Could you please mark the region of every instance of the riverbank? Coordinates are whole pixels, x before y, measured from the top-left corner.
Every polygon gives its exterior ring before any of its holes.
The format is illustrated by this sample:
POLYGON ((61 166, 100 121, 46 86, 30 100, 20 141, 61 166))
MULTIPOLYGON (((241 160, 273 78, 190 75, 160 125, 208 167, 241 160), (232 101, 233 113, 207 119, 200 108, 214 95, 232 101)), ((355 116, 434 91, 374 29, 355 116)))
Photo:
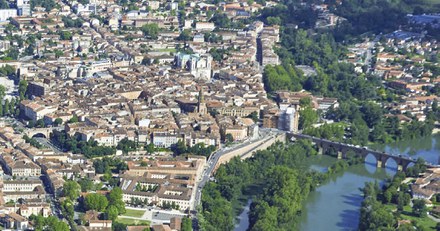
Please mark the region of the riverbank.
POLYGON ((429 216, 428 215, 433 208, 433 204, 438 204, 436 200, 436 196, 431 198, 431 200, 424 199, 420 199, 414 196, 414 192, 410 189, 414 183, 413 178, 419 176, 427 171, 426 166, 420 163, 416 163, 413 167, 411 167, 405 172, 400 172, 395 175, 392 180, 388 181, 385 185, 381 187, 371 184, 367 184, 363 189, 365 201, 362 203, 361 212, 361 216, 359 220, 359 230, 376 230, 394 228, 401 230, 435 230, 437 227, 437 219, 429 216), (380 219, 376 214, 381 214, 380 219))

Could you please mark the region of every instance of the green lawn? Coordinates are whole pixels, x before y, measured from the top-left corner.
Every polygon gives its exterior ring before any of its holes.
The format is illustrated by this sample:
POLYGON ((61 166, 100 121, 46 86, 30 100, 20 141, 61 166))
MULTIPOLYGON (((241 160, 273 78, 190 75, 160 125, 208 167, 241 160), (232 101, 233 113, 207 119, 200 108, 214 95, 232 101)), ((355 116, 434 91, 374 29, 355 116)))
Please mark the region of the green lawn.
MULTIPOLYGON (((412 212, 412 208, 408 205, 409 206, 404 206, 404 208, 400 216, 401 216, 401 220, 402 219, 414 221, 420 226, 421 226, 427 230, 435 230, 436 225, 437 223, 428 217, 421 218, 416 216, 413 216, 412 212)), ((396 205, 392 204, 388 204, 384 205, 387 209, 391 211, 395 211, 397 210, 396 205)))
POLYGON ((144 220, 133 219, 127 218, 122 218, 118 217, 116 220, 116 222, 121 223, 127 225, 144 225, 148 226, 150 225, 150 221, 144 220))
POLYGON ((167 48, 163 49, 159 49, 155 51, 162 52, 170 52, 175 53, 176 51, 176 49, 174 48, 167 48))
POLYGON ((136 217, 140 217, 138 218, 142 217, 145 212, 144 210, 138 210, 126 209, 126 213, 122 214, 125 216, 136 217))

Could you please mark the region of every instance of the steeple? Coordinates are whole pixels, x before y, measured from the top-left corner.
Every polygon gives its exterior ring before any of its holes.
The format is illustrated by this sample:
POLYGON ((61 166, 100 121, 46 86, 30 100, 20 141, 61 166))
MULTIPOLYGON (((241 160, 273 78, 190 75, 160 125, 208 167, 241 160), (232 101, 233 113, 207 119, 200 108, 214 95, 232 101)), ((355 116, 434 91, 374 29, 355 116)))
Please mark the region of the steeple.
POLYGON ((203 90, 202 87, 199 92, 198 98, 198 102, 197 109, 198 113, 203 115, 207 113, 207 109, 206 104, 204 101, 204 97, 203 90))
POLYGON ((203 89, 202 87, 199 91, 198 100, 198 104, 201 105, 199 104, 204 103, 204 100, 203 89))

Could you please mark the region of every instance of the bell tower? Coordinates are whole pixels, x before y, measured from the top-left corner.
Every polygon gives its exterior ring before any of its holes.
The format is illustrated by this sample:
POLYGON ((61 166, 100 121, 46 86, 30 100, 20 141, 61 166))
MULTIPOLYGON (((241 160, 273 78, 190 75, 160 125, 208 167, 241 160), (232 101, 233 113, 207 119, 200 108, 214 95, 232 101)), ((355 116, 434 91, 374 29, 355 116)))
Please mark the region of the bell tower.
POLYGON ((207 114, 207 110, 206 103, 204 101, 203 89, 200 89, 198 97, 198 104, 197 109, 198 113, 203 115, 207 114))

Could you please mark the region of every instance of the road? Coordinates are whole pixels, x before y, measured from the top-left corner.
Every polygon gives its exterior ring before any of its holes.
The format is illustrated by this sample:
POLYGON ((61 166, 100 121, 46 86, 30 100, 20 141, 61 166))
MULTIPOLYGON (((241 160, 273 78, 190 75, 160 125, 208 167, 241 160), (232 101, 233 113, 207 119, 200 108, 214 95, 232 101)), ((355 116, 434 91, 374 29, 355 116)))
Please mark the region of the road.
POLYGON ((44 146, 45 146, 51 149, 56 153, 62 153, 62 150, 61 150, 56 146, 50 142, 47 138, 41 137, 34 137, 34 139, 44 146))
POLYGON ((368 71, 370 71, 372 68, 371 64, 372 58, 372 52, 375 47, 375 45, 379 40, 380 37, 378 36, 377 35, 373 41, 368 42, 368 46, 364 63, 364 65, 368 67, 368 71))
MULTIPOLYGON (((197 185, 198 185, 195 196, 193 208, 195 209, 201 202, 201 194, 203 188, 210 179, 211 176, 220 157, 228 153, 252 144, 259 141, 269 138, 282 131, 277 130, 273 129, 260 129, 259 138, 252 140, 247 140, 243 142, 236 144, 231 147, 226 147, 219 150, 213 153, 208 159, 207 164, 200 180, 197 185)), ((197 224, 198 222, 197 217, 194 217, 194 230, 198 230, 197 224)), ((250 150, 253 151, 254 149, 250 150)))

